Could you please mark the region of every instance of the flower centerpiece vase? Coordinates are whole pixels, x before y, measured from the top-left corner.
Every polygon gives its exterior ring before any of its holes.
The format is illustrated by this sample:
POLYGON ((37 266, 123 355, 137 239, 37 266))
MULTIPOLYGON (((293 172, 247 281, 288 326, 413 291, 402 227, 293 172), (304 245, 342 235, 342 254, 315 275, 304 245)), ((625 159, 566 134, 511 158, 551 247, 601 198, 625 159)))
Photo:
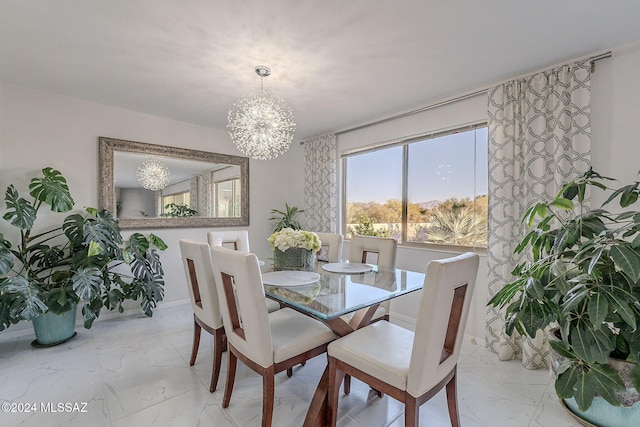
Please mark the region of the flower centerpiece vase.
POLYGON ((320 241, 316 233, 303 230, 296 230, 289 228, 285 228, 272 234, 268 239, 271 247, 274 251, 274 270, 296 270, 313 271, 315 264, 316 252, 320 249, 321 245, 320 241))
POLYGON ((278 271, 281 270, 297 270, 312 271, 314 268, 315 258, 315 254, 312 250, 308 250, 303 248, 291 248, 284 251, 277 249, 274 250, 274 270, 278 271))

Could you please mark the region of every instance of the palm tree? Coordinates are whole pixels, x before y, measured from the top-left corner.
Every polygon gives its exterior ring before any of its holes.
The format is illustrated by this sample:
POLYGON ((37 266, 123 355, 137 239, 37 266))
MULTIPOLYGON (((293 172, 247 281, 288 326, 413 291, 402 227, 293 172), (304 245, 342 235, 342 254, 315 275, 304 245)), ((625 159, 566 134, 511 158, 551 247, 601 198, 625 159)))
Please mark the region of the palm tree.
POLYGON ((465 204, 455 204, 450 207, 444 209, 440 207, 433 212, 426 234, 426 241, 434 243, 441 243, 467 246, 482 245, 486 245, 488 231, 487 230, 487 219, 483 216, 479 215, 474 211, 473 207, 465 204))

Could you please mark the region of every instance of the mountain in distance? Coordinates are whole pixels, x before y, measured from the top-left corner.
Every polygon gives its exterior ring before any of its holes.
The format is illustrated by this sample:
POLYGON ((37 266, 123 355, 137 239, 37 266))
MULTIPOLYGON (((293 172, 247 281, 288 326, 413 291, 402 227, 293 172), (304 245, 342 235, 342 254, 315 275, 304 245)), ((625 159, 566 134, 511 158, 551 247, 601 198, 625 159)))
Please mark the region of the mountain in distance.
POLYGON ((441 201, 437 200, 430 200, 430 201, 415 203, 422 209, 433 209, 437 207, 438 205, 442 203, 441 201))

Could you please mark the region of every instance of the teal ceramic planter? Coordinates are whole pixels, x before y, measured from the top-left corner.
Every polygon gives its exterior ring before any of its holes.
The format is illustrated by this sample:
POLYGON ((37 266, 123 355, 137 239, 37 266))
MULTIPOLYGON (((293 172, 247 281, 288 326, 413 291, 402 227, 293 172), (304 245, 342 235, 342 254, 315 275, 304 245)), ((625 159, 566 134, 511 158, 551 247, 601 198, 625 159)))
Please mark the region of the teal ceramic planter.
POLYGON ((591 406, 585 411, 580 411, 577 404, 573 398, 564 400, 567 407, 573 415, 595 426, 608 427, 628 427, 637 425, 640 419, 640 402, 629 407, 621 406, 617 407, 611 405, 601 397, 596 396, 593 401, 591 406))
MULTIPOLYGON (((582 424, 587 426, 610 427, 625 427, 638 426, 640 418, 640 392, 634 388, 631 379, 631 371, 636 364, 621 360, 610 358, 608 366, 617 372, 626 387, 624 391, 617 393, 621 401, 621 406, 613 406, 604 399, 598 395, 595 396, 590 407, 585 411, 580 411, 574 398, 561 400, 571 414, 575 416, 582 424)), ((557 375, 557 369, 566 359, 551 348, 550 350, 552 371, 557 375)), ((550 334, 551 338, 555 335, 550 334)))
POLYGON ((75 329, 77 304, 73 304, 71 310, 59 315, 48 312, 41 315, 31 320, 32 322, 36 338, 33 344, 35 346, 53 346, 67 341, 75 336, 75 329))

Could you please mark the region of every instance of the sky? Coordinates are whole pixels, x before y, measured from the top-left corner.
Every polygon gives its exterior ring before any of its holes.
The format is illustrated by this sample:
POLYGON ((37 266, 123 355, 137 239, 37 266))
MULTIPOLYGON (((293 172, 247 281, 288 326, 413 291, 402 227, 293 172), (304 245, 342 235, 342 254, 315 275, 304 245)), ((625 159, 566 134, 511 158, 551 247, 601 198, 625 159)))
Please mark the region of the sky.
MULTIPOLYGON (((408 201, 417 203, 435 200, 443 201, 451 197, 474 197, 474 168, 475 170, 475 195, 487 194, 488 178, 487 127, 413 143, 409 147, 408 182, 408 201)), ((402 146, 397 146, 347 158, 347 200, 351 202, 364 202, 375 201, 383 204, 388 199, 402 199, 402 146)))

